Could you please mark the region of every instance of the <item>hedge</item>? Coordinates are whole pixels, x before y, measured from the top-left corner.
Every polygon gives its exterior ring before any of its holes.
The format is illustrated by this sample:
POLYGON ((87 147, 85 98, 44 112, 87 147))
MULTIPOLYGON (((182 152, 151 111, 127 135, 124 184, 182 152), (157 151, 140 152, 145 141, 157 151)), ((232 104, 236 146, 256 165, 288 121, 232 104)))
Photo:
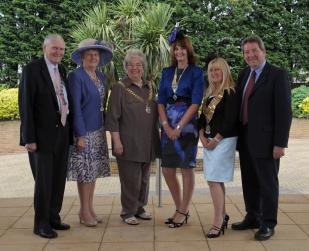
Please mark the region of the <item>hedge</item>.
POLYGON ((308 118, 308 102, 304 100, 307 100, 305 99, 309 98, 309 87, 307 87, 304 85, 303 85, 296 88, 292 89, 292 107, 293 117, 302 118, 308 118))
POLYGON ((19 119, 18 102, 18 89, 16 88, 11 88, 9 89, 4 89, 0 91, 0 120, 8 120, 19 119))
MULTIPOLYGON (((18 104, 18 88, 11 88, 9 89, 4 89, 0 90, 0 120, 8 120, 19 119, 18 104)), ((309 118, 309 87, 302 85, 302 86, 292 89, 292 107, 293 117, 302 118, 309 118)))

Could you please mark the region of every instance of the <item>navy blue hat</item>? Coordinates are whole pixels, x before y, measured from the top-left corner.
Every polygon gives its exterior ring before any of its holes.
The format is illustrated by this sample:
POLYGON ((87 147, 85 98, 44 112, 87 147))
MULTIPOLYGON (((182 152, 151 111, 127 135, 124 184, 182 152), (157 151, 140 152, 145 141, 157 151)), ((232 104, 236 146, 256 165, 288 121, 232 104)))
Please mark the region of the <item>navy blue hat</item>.
POLYGON ((84 51, 91 49, 95 49, 99 50, 100 54, 100 61, 98 65, 99 66, 103 66, 109 63, 113 57, 113 53, 111 48, 110 48, 104 43, 98 40, 94 39, 85 39, 80 42, 78 48, 72 53, 71 58, 77 65, 81 65, 82 64, 82 60, 81 56, 84 51))
POLYGON ((181 39, 185 36, 183 30, 180 29, 179 22, 177 22, 168 38, 168 41, 170 45, 174 43, 176 40, 180 40, 181 39))

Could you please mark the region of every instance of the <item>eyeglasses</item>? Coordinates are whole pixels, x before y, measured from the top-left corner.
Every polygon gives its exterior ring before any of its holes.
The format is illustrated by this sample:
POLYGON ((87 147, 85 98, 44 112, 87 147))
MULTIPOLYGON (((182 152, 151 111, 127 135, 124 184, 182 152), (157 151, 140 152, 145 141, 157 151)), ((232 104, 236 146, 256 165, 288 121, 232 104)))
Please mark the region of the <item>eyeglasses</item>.
POLYGON ((127 64, 127 67, 132 68, 136 67, 137 68, 141 68, 144 66, 141 64, 127 64))

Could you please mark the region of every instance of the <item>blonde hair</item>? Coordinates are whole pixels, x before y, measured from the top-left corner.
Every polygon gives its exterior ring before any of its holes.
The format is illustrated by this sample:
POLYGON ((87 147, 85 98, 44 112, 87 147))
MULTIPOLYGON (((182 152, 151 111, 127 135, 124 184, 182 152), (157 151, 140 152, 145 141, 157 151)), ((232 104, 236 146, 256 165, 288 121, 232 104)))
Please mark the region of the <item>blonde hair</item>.
POLYGON ((226 89, 230 94, 230 90, 236 91, 235 90, 235 83, 232 77, 229 66, 225 59, 219 57, 210 61, 208 65, 208 77, 209 85, 206 91, 205 99, 212 95, 216 95, 220 93, 223 93, 226 89), (222 81, 218 89, 215 85, 211 80, 210 77, 210 70, 213 68, 219 68, 222 72, 222 81))

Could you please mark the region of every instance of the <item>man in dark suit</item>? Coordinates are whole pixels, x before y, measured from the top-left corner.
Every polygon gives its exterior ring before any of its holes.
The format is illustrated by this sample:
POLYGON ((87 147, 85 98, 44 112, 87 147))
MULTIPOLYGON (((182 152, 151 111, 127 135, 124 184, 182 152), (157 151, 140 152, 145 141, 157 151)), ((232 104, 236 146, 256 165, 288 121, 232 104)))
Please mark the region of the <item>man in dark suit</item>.
POLYGON ((280 158, 283 156, 288 143, 289 132, 291 123, 291 95, 289 79, 286 71, 266 62, 266 52, 263 41, 257 36, 245 38, 242 44, 243 55, 248 67, 240 72, 238 80, 238 91, 241 98, 240 129, 238 143, 244 200, 247 213, 243 221, 232 224, 232 229, 237 230, 243 230, 253 228, 259 228, 255 235, 255 240, 268 240, 274 233, 274 229, 277 223, 277 217, 279 190, 278 180, 279 164, 280 158))
POLYGON ((24 67, 19 87, 19 108, 21 121, 20 140, 28 152, 30 164, 35 181, 34 204, 35 213, 34 226, 34 233, 42 237, 49 238, 56 238, 58 233, 53 230, 68 230, 70 226, 62 222, 59 214, 61 210, 65 185, 69 144, 70 140, 69 111, 68 105, 69 103, 65 69, 59 64, 64 56, 65 48, 65 44, 63 38, 59 35, 53 34, 47 36, 44 41, 43 47, 44 57, 36 61, 30 63, 24 67))

